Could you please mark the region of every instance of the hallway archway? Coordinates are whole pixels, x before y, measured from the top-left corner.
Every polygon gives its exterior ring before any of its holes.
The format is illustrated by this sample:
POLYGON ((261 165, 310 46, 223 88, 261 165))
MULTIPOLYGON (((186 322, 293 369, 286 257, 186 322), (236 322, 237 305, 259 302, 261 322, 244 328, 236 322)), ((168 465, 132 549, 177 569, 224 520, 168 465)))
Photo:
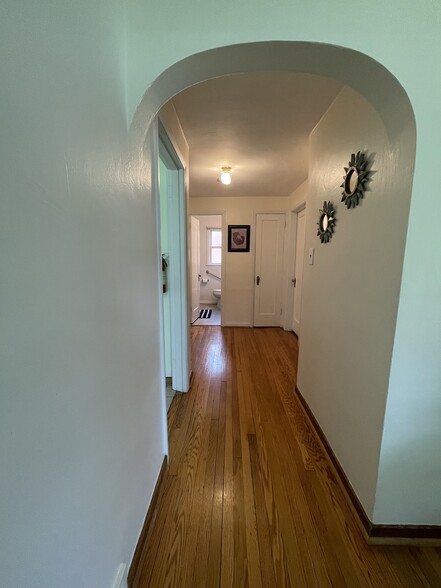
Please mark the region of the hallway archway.
MULTIPOLYGON (((385 284, 384 289, 388 298, 390 317, 385 338, 387 348, 381 361, 372 365, 372 372, 381 371, 381 383, 372 399, 375 416, 368 420, 361 411, 357 419, 367 421, 372 431, 360 443, 369 446, 368 466, 369 485, 364 489, 361 472, 356 471, 355 460, 346 452, 344 436, 335 433, 326 421, 328 411, 319 402, 311 390, 318 385, 315 376, 302 367, 308 363, 300 358, 299 375, 305 389, 302 389, 319 421, 330 438, 332 447, 341 458, 343 468, 354 484, 355 489, 369 517, 373 520, 385 412, 391 359, 400 291, 401 276, 411 195, 416 139, 415 120, 410 102, 405 91, 392 74, 380 64, 367 56, 353 50, 319 43, 289 42, 262 42, 222 47, 191 56, 170 67, 159 76, 145 94, 135 114, 130 133, 132 154, 139 162, 140 170, 144 170, 144 161, 154 161, 157 148, 151 132, 146 142, 147 132, 161 107, 178 93, 192 86, 213 78, 248 72, 267 71, 282 71, 308 73, 335 79, 362 97, 365 102, 360 105, 370 109, 381 123, 388 145, 387 185, 395 191, 399 185, 399 206, 393 205, 382 221, 393 223, 397 243, 384 242, 385 251, 390 245, 394 250, 391 281, 385 284)), ((155 198, 148 175, 141 172, 138 176, 139 188, 155 198)), ((372 332, 368 344, 362 343, 364 356, 369 357, 375 348, 372 332)), ((358 365, 353 369, 352 386, 365 375, 358 365)), ((346 347, 351 348, 355 344, 352 340, 346 347)), ((359 147, 355 144, 350 148, 356 151, 359 147)), ((379 233, 387 234, 384 226, 379 233)), ((345 348, 343 336, 341 348, 345 348)), ((346 415, 348 423, 351 417, 346 415)))
POLYGON ((161 107, 175 95, 191 86, 216 77, 248 72, 267 71, 283 71, 314 74, 334 79, 352 88, 370 102, 381 118, 391 140, 403 130, 403 124, 411 127, 409 140, 414 138, 412 147, 415 151, 415 120, 412 107, 405 90, 388 70, 375 60, 357 51, 351 49, 327 44, 295 41, 270 41, 232 45, 205 51, 186 58, 176 63, 164 71, 145 92, 133 118, 130 131, 131 146, 135 149, 142 149, 148 128, 161 107))

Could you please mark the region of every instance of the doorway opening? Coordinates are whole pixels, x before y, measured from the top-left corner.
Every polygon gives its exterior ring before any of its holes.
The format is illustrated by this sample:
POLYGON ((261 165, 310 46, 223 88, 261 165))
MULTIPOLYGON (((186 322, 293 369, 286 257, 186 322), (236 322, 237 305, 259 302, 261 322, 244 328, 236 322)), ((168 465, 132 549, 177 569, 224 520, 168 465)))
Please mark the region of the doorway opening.
POLYGON ((190 256, 191 294, 192 324, 200 326, 220 326, 222 322, 222 272, 223 250, 223 229, 222 214, 208 214, 204 215, 191 215, 191 252, 190 256))
POLYGON ((189 385, 187 331, 187 276, 185 271, 187 250, 186 218, 187 214, 184 191, 184 167, 169 138, 162 124, 158 120, 158 140, 159 146, 158 169, 159 181, 159 217, 158 222, 162 286, 161 290, 162 298, 161 302, 163 333, 164 375, 166 386, 166 407, 168 411, 175 392, 187 392, 189 385))

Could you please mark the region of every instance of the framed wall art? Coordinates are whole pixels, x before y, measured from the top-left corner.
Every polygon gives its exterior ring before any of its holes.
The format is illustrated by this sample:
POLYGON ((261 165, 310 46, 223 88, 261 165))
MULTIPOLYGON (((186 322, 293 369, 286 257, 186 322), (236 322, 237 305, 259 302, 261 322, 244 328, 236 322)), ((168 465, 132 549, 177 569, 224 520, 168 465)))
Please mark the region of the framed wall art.
POLYGON ((228 252, 249 252, 250 248, 250 225, 228 225, 228 252))

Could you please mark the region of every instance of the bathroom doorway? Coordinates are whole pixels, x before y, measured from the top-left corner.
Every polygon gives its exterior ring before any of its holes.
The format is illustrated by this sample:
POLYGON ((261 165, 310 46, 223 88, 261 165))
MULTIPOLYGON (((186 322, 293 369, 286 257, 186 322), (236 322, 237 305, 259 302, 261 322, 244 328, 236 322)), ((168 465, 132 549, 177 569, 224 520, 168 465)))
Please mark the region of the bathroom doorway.
POLYGON ((222 272, 223 250, 223 231, 222 214, 200 214, 190 216, 192 227, 198 227, 198 235, 193 229, 191 235, 191 267, 192 299, 192 324, 202 326, 220 326, 222 322, 222 272))

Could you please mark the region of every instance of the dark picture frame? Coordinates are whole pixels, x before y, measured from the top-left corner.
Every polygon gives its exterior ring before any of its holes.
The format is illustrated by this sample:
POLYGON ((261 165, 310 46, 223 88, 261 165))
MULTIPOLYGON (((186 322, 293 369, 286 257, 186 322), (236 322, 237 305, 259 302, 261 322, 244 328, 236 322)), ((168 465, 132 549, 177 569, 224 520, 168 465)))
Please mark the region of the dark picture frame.
POLYGON ((228 225, 228 252, 250 252, 250 225, 228 225))

